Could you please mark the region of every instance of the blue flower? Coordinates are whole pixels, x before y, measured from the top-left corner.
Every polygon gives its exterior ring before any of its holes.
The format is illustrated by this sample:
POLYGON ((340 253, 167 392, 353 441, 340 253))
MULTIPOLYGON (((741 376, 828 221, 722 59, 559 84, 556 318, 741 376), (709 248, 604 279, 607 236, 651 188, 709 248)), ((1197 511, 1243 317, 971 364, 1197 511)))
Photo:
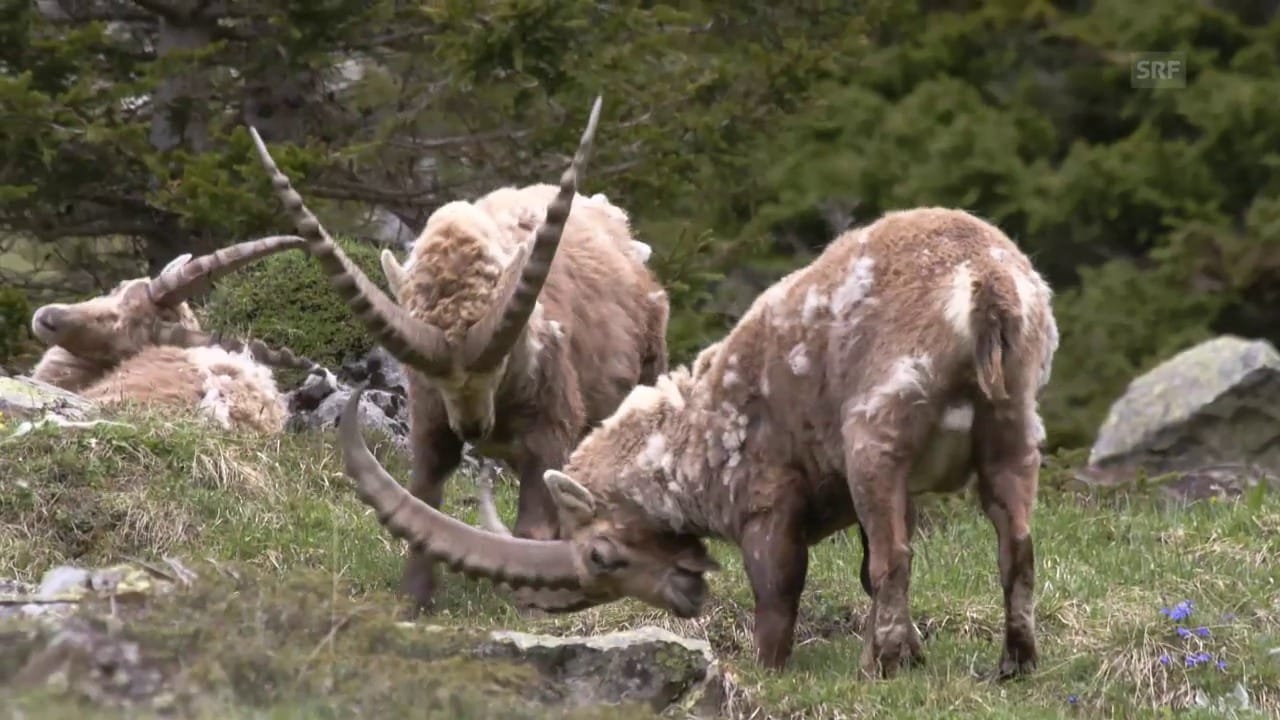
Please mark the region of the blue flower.
POLYGON ((1181 637, 1186 638, 1191 636, 1191 632, 1182 626, 1178 626, 1176 629, 1177 634, 1181 637))
POLYGON ((1226 670, 1227 664, 1225 660, 1218 660, 1216 664, 1217 668, 1224 671, 1226 670))
POLYGON ((1201 626, 1194 631, 1198 636, 1203 637, 1210 637, 1210 630, 1205 626, 1201 626))
POLYGON ((1162 654, 1159 659, 1159 662, 1163 665, 1168 665, 1170 661, 1170 658, 1168 654, 1162 654))
POLYGON ((1199 653, 1188 654, 1185 659, 1186 667, 1193 667, 1202 663, 1209 662, 1212 658, 1212 654, 1205 652, 1197 652, 1199 653))
POLYGON ((1067 697, 1067 702, 1072 705, 1077 704, 1079 697, 1075 694, 1069 694, 1067 697))
POLYGON ((1171 620, 1177 621, 1181 621, 1189 617, 1194 606, 1193 602, 1189 600, 1182 600, 1172 608, 1163 608, 1159 611, 1171 620))

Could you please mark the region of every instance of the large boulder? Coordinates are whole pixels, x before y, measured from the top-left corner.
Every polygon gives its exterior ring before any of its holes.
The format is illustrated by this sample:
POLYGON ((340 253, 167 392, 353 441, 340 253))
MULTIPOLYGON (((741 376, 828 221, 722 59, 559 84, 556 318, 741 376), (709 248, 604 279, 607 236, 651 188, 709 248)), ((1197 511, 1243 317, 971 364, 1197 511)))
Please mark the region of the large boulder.
POLYGON ((1112 407, 1096 438, 1082 477, 1089 481, 1116 482, 1133 477, 1139 470, 1149 474, 1191 474, 1215 478, 1218 483, 1227 475, 1238 476, 1246 486, 1263 476, 1280 474, 1280 400, 1280 354, 1269 342, 1222 335, 1179 353, 1134 380, 1112 407))

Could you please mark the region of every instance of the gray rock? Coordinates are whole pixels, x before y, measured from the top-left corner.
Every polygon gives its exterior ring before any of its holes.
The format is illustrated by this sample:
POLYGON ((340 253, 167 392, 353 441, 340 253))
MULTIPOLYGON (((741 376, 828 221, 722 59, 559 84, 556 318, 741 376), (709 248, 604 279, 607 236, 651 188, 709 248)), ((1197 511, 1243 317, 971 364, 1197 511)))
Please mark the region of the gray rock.
POLYGON ((496 630, 475 652, 480 657, 514 659, 532 663, 544 675, 551 678, 557 696, 542 699, 546 702, 573 707, 627 703, 645 703, 658 713, 677 706, 695 717, 712 717, 718 713, 727 696, 725 680, 707 642, 682 637, 655 626, 644 627, 597 636, 562 637, 496 630))
POLYGON ((1240 464, 1272 473, 1280 472, 1280 359, 1280 353, 1267 341, 1221 336, 1181 352, 1131 382, 1124 395, 1113 404, 1092 448, 1085 476, 1098 479, 1143 469, 1152 474, 1188 472, 1207 467, 1240 464))
MULTIPOLYGON (((290 416, 288 426, 291 430, 334 429, 354 386, 361 383, 368 383, 361 398, 359 417, 363 427, 375 429, 389 437, 398 449, 408 452, 409 411, 408 406, 408 382, 403 366, 381 346, 377 346, 363 358, 345 363, 336 374, 311 374, 300 387, 286 394, 286 401, 290 416)), ((476 473, 484 464, 493 462, 482 458, 469 443, 464 443, 462 465, 469 473, 476 473)))
POLYGON ((95 404, 85 398, 52 385, 26 376, 0 377, 0 412, 7 417, 28 420, 39 418, 52 414, 69 421, 83 421, 95 415, 97 411, 95 404))
MULTIPOLYGON (((290 413, 288 428, 295 431, 336 428, 341 413, 352 392, 352 388, 339 382, 332 374, 308 376, 302 386, 286 395, 286 402, 290 413)), ((359 419, 362 426, 380 431, 390 439, 402 450, 407 449, 408 426, 405 418, 405 398, 392 392, 376 389, 366 389, 361 398, 359 410, 359 419)))

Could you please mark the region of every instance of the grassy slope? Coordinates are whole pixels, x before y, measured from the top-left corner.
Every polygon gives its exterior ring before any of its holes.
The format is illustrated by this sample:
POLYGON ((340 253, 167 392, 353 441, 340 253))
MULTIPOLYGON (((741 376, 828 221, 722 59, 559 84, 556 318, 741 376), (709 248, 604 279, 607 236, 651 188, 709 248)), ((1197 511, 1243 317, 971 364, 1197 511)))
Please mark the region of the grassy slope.
MULTIPOLYGON (((868 603, 856 581, 860 554, 855 537, 840 536, 814 550, 793 663, 787 673, 772 677, 752 667, 750 597, 738 559, 730 547, 715 547, 727 570, 714 579, 714 604, 699 621, 679 622, 630 602, 556 619, 523 620, 507 606, 503 593, 484 583, 451 576, 437 622, 563 633, 594 632, 651 623, 710 640, 747 692, 748 699, 774 717, 1065 717, 1079 714, 1136 717, 1164 716, 1160 708, 1187 708, 1199 693, 1212 701, 1242 684, 1254 709, 1280 713, 1280 618, 1280 588, 1274 559, 1280 551, 1280 498, 1259 493, 1244 501, 1173 508, 1141 495, 1083 498, 1051 489, 1055 473, 1047 473, 1034 525, 1038 560, 1038 610, 1042 663, 1036 677, 999 686, 974 679, 997 661, 1002 618, 993 531, 971 504, 956 498, 931 505, 927 535, 916 544, 912 610, 926 632, 927 665, 887 682, 865 683, 856 678, 860 622, 868 603), (1195 603, 1187 628, 1207 627, 1208 637, 1181 638, 1160 609, 1186 599, 1195 603), (1214 660, 1188 669, 1183 658, 1196 650, 1212 653, 1214 660)), ((336 452, 327 436, 267 440, 228 436, 204 427, 136 417, 137 430, 105 427, 76 431, 44 431, 20 441, 0 442, 0 576, 35 581, 52 564, 71 561, 102 565, 126 557, 156 558, 164 554, 235 561, 274 577, 321 577, 328 596, 390 612, 403 548, 386 535, 346 486, 336 452)), ((297 680, 281 680, 269 705, 326 692, 337 699, 343 686, 325 691, 297 680)), ((446 510, 474 523, 468 480, 452 483, 446 510)), ((307 662, 341 664, 331 653, 314 656, 315 638, 303 639, 307 662)), ((406 684, 421 682, 422 667, 400 661, 406 684)), ((379 448, 394 475, 406 478, 405 462, 379 448)), ((505 519, 513 518, 513 494, 507 486, 500 498, 505 519)))

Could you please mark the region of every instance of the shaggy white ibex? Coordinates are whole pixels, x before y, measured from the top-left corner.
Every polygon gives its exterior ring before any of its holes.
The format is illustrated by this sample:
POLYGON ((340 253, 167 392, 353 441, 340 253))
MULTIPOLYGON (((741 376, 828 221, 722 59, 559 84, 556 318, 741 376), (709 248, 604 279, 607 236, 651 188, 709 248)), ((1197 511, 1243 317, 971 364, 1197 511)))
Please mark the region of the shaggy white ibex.
MULTIPOLYGON (((433 212, 403 267, 384 253, 384 270, 400 304, 380 292, 338 248, 275 163, 258 134, 250 129, 262 162, 299 233, 310 241, 308 252, 319 261, 341 295, 381 344, 408 369, 412 455, 411 495, 439 508, 445 479, 459 465, 465 441, 482 454, 507 462, 521 479, 515 534, 549 539, 557 536, 556 510, 542 480, 545 470, 560 468, 581 436, 612 412, 636 383, 651 383, 666 370, 667 295, 642 259, 646 250, 631 243, 626 215, 601 196, 574 204, 577 179, 590 151, 602 101, 597 97, 577 151, 559 184, 497 189, 473 203, 454 200, 433 212)), ((403 587, 416 612, 430 608, 437 582, 431 559, 411 550, 404 566, 403 587)))
POLYGON ((314 371, 318 367, 311 361, 252 340, 246 352, 241 342, 203 333, 185 300, 203 288, 210 281, 270 254, 304 246, 304 239, 294 236, 277 236, 235 245, 195 259, 186 253, 168 264, 156 278, 137 278, 118 283, 110 293, 73 304, 48 304, 35 311, 31 321, 32 334, 50 346, 30 375, 34 378, 77 393, 104 404, 132 403, 197 408, 227 428, 242 427, 272 433, 283 431, 286 410, 268 365, 286 365, 314 371))
POLYGON ((739 546, 754 594, 756 652, 763 666, 781 668, 787 663, 811 544, 859 521, 866 535, 872 602, 864 635, 863 670, 870 675, 894 673, 901 661, 923 657, 909 611, 910 537, 907 518, 911 495, 960 490, 976 475, 977 496, 996 532, 1006 623, 1000 678, 1032 670, 1037 662, 1033 612, 1034 556, 1030 524, 1044 430, 1038 412, 1038 394, 1049 379, 1058 338, 1049 289, 1023 253, 997 228, 960 210, 926 208, 891 212, 870 225, 838 236, 813 263, 788 275, 758 297, 729 335, 652 385, 635 388, 616 412, 579 444, 562 470, 545 474, 567 540, 539 541, 506 537, 468 526, 409 496, 374 460, 355 428, 352 404, 338 426, 347 474, 390 532, 460 571, 524 588, 563 588, 537 604, 549 611, 567 611, 631 596, 685 618, 700 613, 706 589, 704 573, 716 569, 700 537, 725 537, 739 546))

